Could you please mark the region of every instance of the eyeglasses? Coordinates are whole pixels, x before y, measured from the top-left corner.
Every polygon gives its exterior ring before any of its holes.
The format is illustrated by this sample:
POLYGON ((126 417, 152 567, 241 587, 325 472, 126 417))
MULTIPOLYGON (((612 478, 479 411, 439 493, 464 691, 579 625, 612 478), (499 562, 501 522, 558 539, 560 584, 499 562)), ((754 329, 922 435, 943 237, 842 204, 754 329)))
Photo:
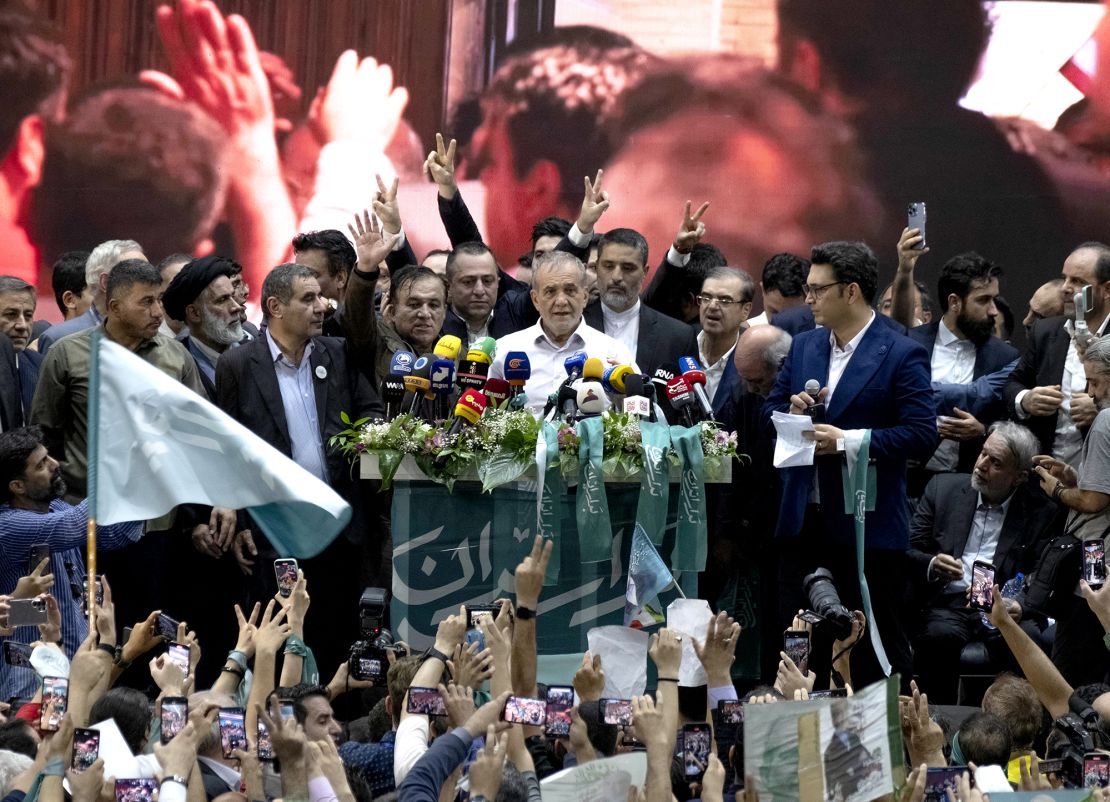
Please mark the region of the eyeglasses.
POLYGON ((816 300, 820 300, 830 287, 846 283, 842 281, 835 281, 822 285, 814 286, 806 284, 802 288, 805 296, 812 295, 816 300))
POLYGON ((715 301, 721 308, 726 310, 736 304, 745 304, 751 302, 746 300, 737 300, 726 296, 722 297, 700 294, 694 297, 699 306, 703 306, 710 307, 715 301))

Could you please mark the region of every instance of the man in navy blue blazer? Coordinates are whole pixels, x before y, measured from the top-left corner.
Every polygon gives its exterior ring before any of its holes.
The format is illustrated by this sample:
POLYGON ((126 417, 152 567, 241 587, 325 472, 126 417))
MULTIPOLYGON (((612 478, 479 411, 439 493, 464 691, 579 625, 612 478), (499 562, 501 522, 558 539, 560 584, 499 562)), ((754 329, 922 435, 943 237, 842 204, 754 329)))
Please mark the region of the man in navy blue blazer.
MULTIPOLYGON (((878 261, 871 249, 861 242, 833 242, 813 247, 805 297, 820 328, 798 334, 763 410, 767 426, 773 410, 803 415, 811 404, 825 403, 827 423, 815 425, 816 465, 783 469, 783 494, 776 534, 780 547, 780 614, 785 624, 802 603, 802 577, 820 565, 831 570, 842 601, 852 609, 861 609, 853 516, 846 512, 843 487, 847 455, 861 439, 863 430, 871 429, 870 457, 876 476, 873 509, 866 514, 864 565, 875 619, 888 659, 907 687, 912 674, 912 656, 900 613, 909 535, 906 483, 906 459, 927 459, 937 444, 928 352, 879 318, 871 307, 877 289, 878 261), (804 390, 811 378, 822 386, 815 399, 804 390)), ((852 672, 857 688, 883 676, 866 633, 852 653, 852 672)))

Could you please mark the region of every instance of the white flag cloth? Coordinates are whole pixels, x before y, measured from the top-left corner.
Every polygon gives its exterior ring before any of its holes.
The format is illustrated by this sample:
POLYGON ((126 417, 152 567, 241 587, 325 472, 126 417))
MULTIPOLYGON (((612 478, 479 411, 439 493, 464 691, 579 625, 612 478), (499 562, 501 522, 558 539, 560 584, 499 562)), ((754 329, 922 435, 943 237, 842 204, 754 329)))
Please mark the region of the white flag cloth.
POLYGON ((116 343, 99 337, 99 389, 91 403, 99 404, 98 444, 94 467, 97 472, 96 520, 101 524, 158 518, 178 504, 193 503, 248 510, 279 554, 307 558, 320 553, 350 521, 352 508, 331 488, 202 397, 116 343))

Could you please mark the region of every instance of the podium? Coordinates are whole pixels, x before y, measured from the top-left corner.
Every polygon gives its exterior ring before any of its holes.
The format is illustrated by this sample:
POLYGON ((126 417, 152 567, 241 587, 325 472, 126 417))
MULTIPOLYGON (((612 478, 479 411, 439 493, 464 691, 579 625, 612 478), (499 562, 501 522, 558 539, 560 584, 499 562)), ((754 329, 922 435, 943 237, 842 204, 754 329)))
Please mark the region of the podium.
MULTIPOLYGON (((483 493, 479 482, 461 478, 451 491, 424 476, 411 457, 406 457, 394 477, 392 507, 393 567, 391 617, 394 635, 420 651, 433 643, 437 622, 464 604, 483 604, 499 597, 513 598, 513 571, 533 545, 537 518, 535 465, 518 481, 483 493)), ((622 624, 628 564, 640 487, 637 481, 605 481, 613 536, 609 559, 586 564, 580 559, 575 511, 576 488, 569 486, 558 511, 560 528, 539 609, 536 645, 546 667, 559 666, 555 673, 565 679, 568 655, 578 662, 587 647, 586 631, 599 625, 622 624)), ((659 551, 667 565, 674 547, 678 472, 674 470, 671 478, 666 533, 659 551)), ((360 457, 360 476, 365 479, 381 478, 375 453, 360 457)), ((697 571, 688 571, 676 577, 685 594, 697 596, 697 571)), ((732 466, 712 477, 712 483, 730 483, 732 466)), ((672 588, 659 597, 663 607, 679 594, 672 588)))

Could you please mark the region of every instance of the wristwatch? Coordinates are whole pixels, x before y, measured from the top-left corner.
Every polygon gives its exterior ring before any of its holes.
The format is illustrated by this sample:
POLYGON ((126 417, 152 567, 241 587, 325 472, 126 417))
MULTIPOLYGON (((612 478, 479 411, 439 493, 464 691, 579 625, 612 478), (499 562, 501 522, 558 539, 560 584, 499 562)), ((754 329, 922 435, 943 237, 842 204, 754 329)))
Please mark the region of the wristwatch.
POLYGON ((515 608, 515 615, 518 620, 528 620, 535 619, 537 614, 537 610, 525 607, 519 606, 515 608))
POLYGON ((184 786, 188 786, 188 778, 181 775, 168 775, 163 777, 159 784, 159 788, 167 782, 173 782, 178 783, 184 786))

